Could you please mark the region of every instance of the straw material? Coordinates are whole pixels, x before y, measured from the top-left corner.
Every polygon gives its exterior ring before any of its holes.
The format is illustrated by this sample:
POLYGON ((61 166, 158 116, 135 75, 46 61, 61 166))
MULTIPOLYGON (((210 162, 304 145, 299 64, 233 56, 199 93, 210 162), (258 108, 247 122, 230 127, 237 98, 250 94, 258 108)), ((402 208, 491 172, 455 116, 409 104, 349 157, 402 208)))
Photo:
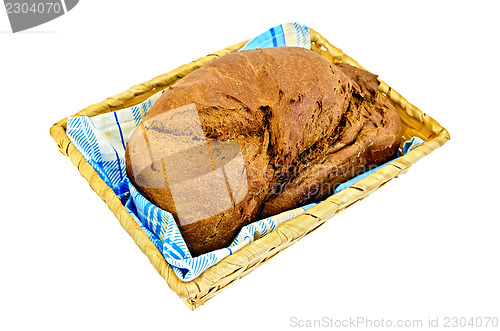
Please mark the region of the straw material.
MULTIPOLYGON (((118 219, 120 223, 147 257, 158 272, 166 281, 170 288, 179 296, 188 307, 194 310, 238 279, 246 275, 301 238, 316 229, 328 219, 373 192, 393 178, 407 171, 409 167, 420 159, 445 143, 450 139, 449 133, 433 119, 414 106, 381 80, 379 90, 389 96, 396 104, 405 129, 404 138, 408 139, 415 135, 427 142, 399 158, 388 165, 329 198, 323 202, 309 209, 303 214, 278 226, 275 230, 226 258, 213 267, 208 269, 193 281, 183 282, 177 277, 162 255, 125 209, 118 198, 93 169, 71 142, 66 134, 66 118, 51 126, 50 133, 58 145, 61 153, 69 157, 80 173, 89 183, 92 189, 101 197, 118 219)), ((125 91, 84 109, 72 116, 92 116, 129 107, 139 103, 205 64, 221 56, 239 50, 248 41, 244 41, 189 63, 144 83, 136 85, 125 91)), ((310 28, 311 49, 331 61, 347 63, 362 68, 358 63, 331 44, 317 32, 310 28)))

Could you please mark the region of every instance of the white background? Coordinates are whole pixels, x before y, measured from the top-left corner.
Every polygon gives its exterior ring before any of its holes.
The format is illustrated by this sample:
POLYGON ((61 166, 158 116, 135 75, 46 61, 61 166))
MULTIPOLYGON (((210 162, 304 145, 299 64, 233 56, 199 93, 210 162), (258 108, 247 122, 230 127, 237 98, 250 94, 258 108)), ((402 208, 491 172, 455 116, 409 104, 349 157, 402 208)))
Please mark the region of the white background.
POLYGON ((500 316, 498 160, 499 85, 498 44, 500 28, 497 2, 379 1, 303 1, 299 2, 245 1, 238 8, 237 1, 82 1, 69 13, 53 21, 24 32, 12 34, 4 9, 0 12, 1 188, 3 193, 0 238, 0 330, 125 330, 288 329, 294 317, 302 320, 327 318, 422 319, 434 318, 500 316), (409 171, 342 213, 212 299, 192 313, 161 278, 99 197, 93 192, 69 159, 60 154, 48 131, 55 122, 105 98, 211 52, 252 37, 278 24, 297 20, 313 28, 451 131, 451 141, 414 165, 409 171))

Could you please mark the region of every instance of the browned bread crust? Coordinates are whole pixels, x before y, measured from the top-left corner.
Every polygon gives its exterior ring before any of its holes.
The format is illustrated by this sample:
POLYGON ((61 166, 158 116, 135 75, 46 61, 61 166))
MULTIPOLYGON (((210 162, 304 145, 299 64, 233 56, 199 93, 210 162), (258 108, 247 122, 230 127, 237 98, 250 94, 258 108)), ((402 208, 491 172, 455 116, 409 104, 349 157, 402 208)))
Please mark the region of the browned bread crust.
MULTIPOLYGON (((369 167, 382 163, 394 154, 400 142, 400 119, 391 101, 377 90, 379 84, 375 75, 349 65, 331 63, 313 51, 294 47, 279 47, 236 52, 222 57, 207 64, 183 78, 166 91, 149 111, 145 121, 182 106, 194 103, 207 141, 232 141, 240 147, 246 169, 248 191, 244 198, 219 214, 188 224, 177 223, 191 252, 194 256, 228 245, 242 226, 261 218, 273 215, 309 202, 321 200, 331 194, 336 184, 346 181, 369 167)), ((144 161, 145 148, 134 144, 134 135, 144 135, 140 125, 128 143, 126 153, 127 174, 139 191, 154 204, 174 214, 176 209, 167 186, 139 185, 132 170, 135 163, 144 161)), ((196 204, 197 197, 193 196, 187 203, 196 204)), ((161 166, 152 167, 153 171, 162 172, 161 166)))

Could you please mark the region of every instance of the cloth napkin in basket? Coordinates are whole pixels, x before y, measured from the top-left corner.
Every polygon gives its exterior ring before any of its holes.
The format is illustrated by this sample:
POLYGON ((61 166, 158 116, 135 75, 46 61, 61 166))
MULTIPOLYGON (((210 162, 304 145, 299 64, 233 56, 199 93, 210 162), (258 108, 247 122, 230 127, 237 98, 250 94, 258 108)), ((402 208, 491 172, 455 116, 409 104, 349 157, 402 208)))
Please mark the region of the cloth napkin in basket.
MULTIPOLYGON (((68 118, 67 129, 67 134, 71 141, 93 168, 120 199, 132 217, 142 229, 172 267, 177 276, 183 281, 189 281, 194 279, 207 269, 257 239, 272 231, 280 224, 301 214, 315 204, 306 205, 253 223, 243 227, 234 240, 228 247, 206 253, 197 257, 192 257, 172 215, 168 212, 154 205, 141 195, 126 176, 125 165, 125 150, 127 141, 131 134, 163 92, 159 92, 140 104, 135 106, 92 117, 81 116, 68 118)), ((310 38, 307 26, 296 22, 282 24, 272 28, 248 42, 241 50, 259 48, 283 46, 294 46, 310 48, 310 38)), ((376 168, 353 179, 340 186, 337 191, 347 187, 362 178, 377 170, 376 168)), ((405 153, 424 142, 417 138, 407 142, 405 153)))

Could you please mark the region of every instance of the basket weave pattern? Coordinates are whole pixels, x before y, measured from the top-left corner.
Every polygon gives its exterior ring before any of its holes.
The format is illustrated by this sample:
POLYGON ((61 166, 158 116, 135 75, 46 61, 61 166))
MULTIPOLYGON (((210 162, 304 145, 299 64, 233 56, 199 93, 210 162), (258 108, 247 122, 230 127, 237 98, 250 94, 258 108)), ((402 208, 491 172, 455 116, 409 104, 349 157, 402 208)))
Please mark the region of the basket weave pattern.
MULTIPOLYGON (((182 282, 167 263, 162 255, 129 214, 111 188, 109 188, 70 141, 66 133, 67 120, 63 119, 52 126, 50 130, 51 135, 59 147, 61 153, 69 157, 80 173, 89 183, 93 190, 101 197, 118 219, 120 223, 133 239, 158 272, 166 281, 170 288, 180 297, 189 308, 195 309, 214 296, 238 279, 246 275, 301 238, 319 227, 328 219, 373 192, 393 178, 406 172, 411 165, 451 139, 449 133, 433 119, 414 106, 381 80, 379 90, 391 98, 398 106, 398 111, 405 127, 404 140, 416 136, 426 141, 426 143, 390 163, 386 166, 351 186, 330 197, 323 202, 309 209, 303 214, 278 226, 275 230, 226 258, 213 267, 208 269, 196 279, 189 282, 182 282)), ((244 41, 189 63, 144 83, 136 85, 125 91, 84 109, 72 116, 92 116, 133 106, 171 85, 181 78, 211 61, 226 54, 237 51, 248 42, 244 41)), ((331 61, 343 62, 362 68, 358 63, 331 44, 317 32, 310 28, 311 49, 331 61)))

